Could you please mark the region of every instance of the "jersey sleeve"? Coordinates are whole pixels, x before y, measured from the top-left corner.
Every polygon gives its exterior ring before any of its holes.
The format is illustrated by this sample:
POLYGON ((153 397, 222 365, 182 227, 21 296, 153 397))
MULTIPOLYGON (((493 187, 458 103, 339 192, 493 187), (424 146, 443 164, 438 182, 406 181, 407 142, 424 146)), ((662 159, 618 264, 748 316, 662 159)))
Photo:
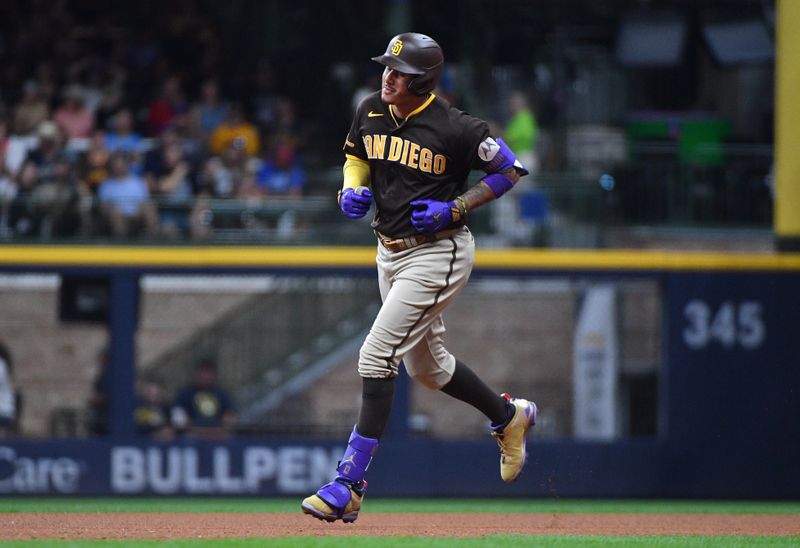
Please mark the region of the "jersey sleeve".
POLYGON ((368 161, 368 157, 360 133, 361 123, 364 113, 364 104, 363 100, 356 110, 352 123, 343 145, 343 151, 346 157, 350 157, 364 161, 368 161))
POLYGON ((468 166, 470 170, 479 169, 483 169, 486 163, 479 154, 481 145, 487 139, 491 139, 488 123, 480 119, 463 113, 459 122, 461 139, 460 147, 463 155, 464 164, 468 166))

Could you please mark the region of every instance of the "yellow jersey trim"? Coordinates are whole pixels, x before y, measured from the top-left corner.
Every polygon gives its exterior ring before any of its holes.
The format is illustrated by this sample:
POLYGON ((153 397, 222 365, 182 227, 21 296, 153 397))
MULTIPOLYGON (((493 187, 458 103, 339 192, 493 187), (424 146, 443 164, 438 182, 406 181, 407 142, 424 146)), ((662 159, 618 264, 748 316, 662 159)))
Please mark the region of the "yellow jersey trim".
MULTIPOLYGON (((431 93, 425 102, 411 112, 406 116, 405 120, 407 120, 423 111, 426 107, 427 108, 436 97, 435 93, 431 93)), ((391 116, 397 127, 401 126, 400 125, 393 111, 394 106, 390 104, 388 109, 391 116)))
POLYGON ((395 116, 394 112, 393 111, 393 105, 389 105, 388 112, 389 110, 390 115, 396 126, 397 127, 401 126, 400 125, 400 124, 395 116))
POLYGON ((435 93, 431 93, 427 100, 419 107, 407 115, 406 120, 407 120, 421 112, 430 105, 430 104, 436 97, 435 93))
MULTIPOLYGON (((292 268, 304 267, 317 268, 344 267, 375 268, 375 247, 287 247, 215 246, 184 247, 176 246, 153 247, 79 246, 27 246, 5 245, 0 247, 0 266, 35 267, 83 266, 87 267, 230 268, 257 268, 261 267, 292 268)), ((476 267, 489 270, 538 270, 665 271, 800 271, 800 253, 745 253, 687 252, 636 250, 552 250, 530 249, 488 249, 476 251, 476 267)))

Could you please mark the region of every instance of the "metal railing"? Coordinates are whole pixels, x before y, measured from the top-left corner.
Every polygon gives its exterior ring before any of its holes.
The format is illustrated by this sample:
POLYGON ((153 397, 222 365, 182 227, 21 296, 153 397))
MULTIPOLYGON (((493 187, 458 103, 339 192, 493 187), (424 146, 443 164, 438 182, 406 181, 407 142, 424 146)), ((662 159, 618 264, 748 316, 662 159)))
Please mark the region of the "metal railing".
MULTIPOLYGON (((771 230, 772 221, 772 146, 765 144, 700 145, 707 156, 717 160, 702 164, 681 163, 676 143, 658 142, 631 143, 631 158, 607 169, 613 184, 599 184, 600 172, 593 173, 593 169, 558 173, 539 173, 494 204, 471 212, 469 223, 474 232, 485 236, 484 246, 603 246, 602 232, 609 226, 711 229, 740 229, 771 230)), ((313 174, 318 182, 307 197, 200 198, 180 202, 152 200, 159 219, 178 219, 183 228, 168 235, 161 231, 147 233, 140 230, 122 238, 113 238, 96 197, 54 192, 22 196, 0 203, 0 241, 12 243, 88 243, 107 242, 151 244, 232 243, 272 245, 365 245, 375 243, 369 225, 370 215, 358 222, 346 222, 338 211, 334 195, 327 190, 338 187, 339 170, 328 169, 313 174)))

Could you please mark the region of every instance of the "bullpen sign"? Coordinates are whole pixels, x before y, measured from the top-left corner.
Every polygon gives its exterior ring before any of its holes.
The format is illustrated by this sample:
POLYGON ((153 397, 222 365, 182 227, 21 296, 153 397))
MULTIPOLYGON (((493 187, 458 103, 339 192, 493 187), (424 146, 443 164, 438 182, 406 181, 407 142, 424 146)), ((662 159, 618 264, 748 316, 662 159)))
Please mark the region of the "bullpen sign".
POLYGON ((102 440, 61 440, 57 441, 25 441, 0 446, 0 494, 73 495, 264 495, 268 496, 302 494, 332 480, 340 456, 344 450, 341 446, 318 444, 252 444, 234 439, 220 444, 204 442, 162 445, 134 444, 118 445, 102 440))
POLYGON ((156 493, 161 494, 257 494, 265 491, 266 483, 275 488, 267 490, 283 494, 297 494, 312 490, 331 480, 343 449, 332 450, 320 447, 295 446, 285 447, 246 446, 240 451, 224 446, 217 446, 205 451, 192 447, 146 447, 121 446, 112 448, 110 455, 110 479, 112 492, 122 494, 156 493))

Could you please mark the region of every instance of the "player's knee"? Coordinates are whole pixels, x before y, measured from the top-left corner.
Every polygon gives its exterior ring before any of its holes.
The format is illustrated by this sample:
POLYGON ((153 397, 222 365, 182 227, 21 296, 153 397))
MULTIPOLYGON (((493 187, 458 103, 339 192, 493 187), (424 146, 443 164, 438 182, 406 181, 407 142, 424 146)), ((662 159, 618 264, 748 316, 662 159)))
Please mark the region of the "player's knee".
POLYGON ((377 367, 369 365, 364 365, 359 362, 358 370, 359 376, 363 378, 374 379, 389 379, 397 376, 397 371, 387 367, 377 367))
POLYGON ((435 390, 439 390, 451 380, 455 367, 455 358, 443 348, 441 352, 421 352, 417 351, 411 352, 405 356, 404 360, 405 368, 411 378, 430 389, 435 390))
POLYGON ((442 369, 422 372, 413 372, 409 371, 409 374, 413 380, 432 390, 439 390, 451 380, 452 374, 442 369))
POLYGON ((358 370, 360 376, 364 378, 390 378, 397 375, 398 367, 397 362, 388 358, 371 344, 365 342, 362 346, 359 353, 358 370))

